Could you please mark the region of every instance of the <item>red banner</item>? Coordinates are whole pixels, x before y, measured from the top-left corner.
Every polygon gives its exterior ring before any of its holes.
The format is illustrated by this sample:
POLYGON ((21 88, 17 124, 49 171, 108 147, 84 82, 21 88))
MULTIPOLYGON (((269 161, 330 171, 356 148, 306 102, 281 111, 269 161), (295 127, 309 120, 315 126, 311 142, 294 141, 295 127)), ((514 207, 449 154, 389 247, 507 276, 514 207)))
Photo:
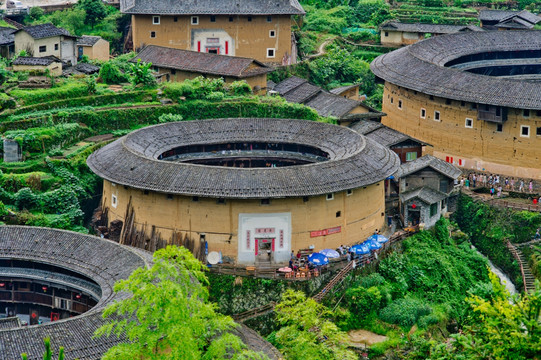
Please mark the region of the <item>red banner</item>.
POLYGON ((310 232, 310 237, 316 237, 329 235, 342 232, 341 231, 341 226, 336 227, 322 230, 314 231, 310 232))

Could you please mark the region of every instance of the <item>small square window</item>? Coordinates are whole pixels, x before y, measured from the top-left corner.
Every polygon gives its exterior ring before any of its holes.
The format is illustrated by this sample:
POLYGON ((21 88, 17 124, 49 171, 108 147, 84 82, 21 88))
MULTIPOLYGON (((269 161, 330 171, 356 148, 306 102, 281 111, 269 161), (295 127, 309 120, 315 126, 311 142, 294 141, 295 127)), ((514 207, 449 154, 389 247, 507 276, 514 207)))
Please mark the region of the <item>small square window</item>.
POLYGON ((402 100, 398 100, 398 108, 401 109, 402 109, 402 100))
POLYGON ((267 18, 267 22, 272 22, 272 16, 267 16, 266 20, 267 18))
POLYGON ((173 200, 173 194, 167 194, 167 200, 173 200))
POLYGON ((352 189, 348 189, 346 192, 347 197, 348 196, 351 196, 353 194, 353 190, 352 189))
POLYGON ((430 95, 429 98, 430 100, 434 100, 434 96, 430 95))
POLYGON ((326 195, 326 199, 329 200, 334 200, 334 193, 330 193, 326 195))
POLYGON ((151 31, 150 34, 150 38, 156 38, 156 32, 155 31, 151 31))
POLYGON ((267 58, 274 58, 275 56, 275 49, 273 48, 268 48, 267 51, 267 58))
POLYGON ((216 16, 210 16, 210 22, 216 22, 216 16))
POLYGON ((233 22, 234 21, 234 17, 233 16, 229 16, 229 22, 233 22))
POLYGON ((248 16, 247 19, 248 22, 251 22, 252 21, 252 17, 250 16, 248 16))
POLYGON ((541 117, 541 110, 537 110, 536 112, 536 116, 541 117))
POLYGON ((452 103, 450 99, 446 99, 446 103, 447 105, 451 105, 451 103, 452 103))
POLYGON ((55 44, 54 48, 56 52, 57 51, 59 50, 59 44, 55 44))
POLYGON ((270 30, 269 33, 269 37, 273 38, 277 35, 276 34, 275 30, 270 30))
POLYGON ((440 112, 438 111, 434 111, 434 120, 436 121, 440 121, 440 112))
POLYGON ((463 108, 466 104, 464 101, 461 101, 461 105, 463 108))
POLYGON ((392 105, 394 103, 394 99, 395 98, 391 97, 390 102, 392 105))
POLYGON ((160 16, 153 16, 153 24, 156 25, 160 24, 160 16))
POLYGON ((149 195, 149 190, 145 190, 143 191, 144 195, 149 195))
POLYGON ((199 23, 199 17, 197 16, 192 16, 191 19, 191 24, 194 25, 198 25, 199 23))
POLYGON ((389 35, 389 33, 387 32, 385 32, 385 37, 388 37, 389 35))
POLYGON ((498 132, 502 132, 503 130, 503 124, 497 124, 497 126, 496 131, 498 132))
POLYGON ((530 135, 530 126, 521 125, 520 136, 523 137, 529 137, 530 135))
POLYGON ((406 155, 406 162, 412 161, 417 159, 417 152, 407 152, 406 155))
POLYGON ((174 22, 178 22, 178 18, 176 15, 173 19, 174 22))
POLYGON ((172 75, 176 75, 176 70, 174 69, 172 69, 171 72, 172 75))
POLYGON ((112 205, 115 209, 117 207, 118 203, 117 197, 116 195, 112 195, 112 205))
POLYGON ((341 211, 337 211, 336 214, 336 216, 337 218, 341 217, 341 211))
POLYGON ((420 117, 424 119, 426 118, 426 109, 422 108, 421 107, 420 113, 420 117))
POLYGON ((47 51, 46 47, 44 44, 43 46, 39 46, 39 52, 42 53, 47 51))
POLYGON ((523 117, 529 117, 530 115, 530 110, 528 109, 524 109, 523 112, 523 117))
POLYGON ((270 199, 262 199, 260 203, 262 205, 270 205, 270 199))
POLYGON ((471 103, 471 108, 472 110, 477 109, 477 104, 475 103, 471 103))
POLYGON ((198 202, 199 201, 199 197, 197 196, 193 196, 192 199, 193 202, 198 202))
POLYGON ((226 203, 225 199, 221 198, 220 197, 217 201, 217 204, 224 204, 226 203))
POLYGON ((536 130, 536 136, 541 136, 541 127, 537 127, 536 130))
POLYGON ((309 201, 309 197, 305 196, 303 198, 303 202, 308 202, 309 201))
POLYGON ((465 121, 465 127, 468 128, 473 128, 473 119, 469 118, 466 118, 465 121))

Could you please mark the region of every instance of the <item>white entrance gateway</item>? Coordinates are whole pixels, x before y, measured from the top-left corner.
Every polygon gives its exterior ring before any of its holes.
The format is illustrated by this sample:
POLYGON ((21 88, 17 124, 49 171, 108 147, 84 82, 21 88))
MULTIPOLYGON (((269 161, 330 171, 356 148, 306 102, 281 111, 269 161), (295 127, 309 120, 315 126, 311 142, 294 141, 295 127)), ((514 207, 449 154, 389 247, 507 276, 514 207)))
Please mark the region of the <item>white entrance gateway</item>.
POLYGON ((246 264, 265 263, 285 263, 289 261, 291 249, 291 213, 272 213, 268 214, 239 214, 238 239, 238 263, 246 264))

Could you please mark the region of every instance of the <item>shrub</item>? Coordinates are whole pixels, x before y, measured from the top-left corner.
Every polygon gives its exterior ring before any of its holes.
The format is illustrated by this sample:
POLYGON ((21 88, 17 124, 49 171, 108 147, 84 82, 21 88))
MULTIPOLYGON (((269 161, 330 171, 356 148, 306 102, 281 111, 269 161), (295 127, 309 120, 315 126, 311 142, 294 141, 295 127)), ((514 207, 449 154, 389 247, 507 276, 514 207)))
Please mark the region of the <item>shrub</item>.
POLYGON ((244 96, 252 94, 252 90, 250 86, 246 81, 242 80, 243 81, 238 81, 232 82, 229 86, 229 90, 233 95, 240 96, 244 96))
POLYGON ((141 84, 148 87, 156 86, 156 80, 152 74, 151 67, 153 63, 143 63, 139 58, 136 64, 130 63, 131 67, 130 72, 132 76, 131 81, 134 86, 141 84))
POLYGON ((104 82, 108 84, 119 84, 124 83, 130 81, 127 75, 121 72, 117 65, 113 61, 108 61, 102 65, 99 72, 99 76, 102 80, 104 82))
POLYGON ((24 188, 20 190, 15 194, 15 203, 16 207, 20 210, 31 210, 37 208, 39 205, 39 197, 34 194, 30 188, 24 188))
POLYGON ((10 91, 11 95, 21 100, 25 105, 29 105, 47 102, 53 100, 57 100, 80 97, 86 95, 87 88, 86 84, 78 83, 70 83, 62 86, 48 89, 40 89, 24 90, 18 89, 10 91))
POLYGON ((224 99, 225 95, 221 92, 212 92, 206 96, 206 99, 210 101, 220 101, 224 99))
POLYGON ((159 123, 178 122, 183 120, 183 118, 181 115, 177 114, 172 114, 168 113, 170 114, 164 114, 159 117, 158 121, 159 123))
POLYGON ((412 298, 403 298, 395 301, 380 311, 380 315, 381 319, 389 323, 396 324, 406 328, 415 324, 419 318, 432 313, 431 307, 416 299, 412 298))

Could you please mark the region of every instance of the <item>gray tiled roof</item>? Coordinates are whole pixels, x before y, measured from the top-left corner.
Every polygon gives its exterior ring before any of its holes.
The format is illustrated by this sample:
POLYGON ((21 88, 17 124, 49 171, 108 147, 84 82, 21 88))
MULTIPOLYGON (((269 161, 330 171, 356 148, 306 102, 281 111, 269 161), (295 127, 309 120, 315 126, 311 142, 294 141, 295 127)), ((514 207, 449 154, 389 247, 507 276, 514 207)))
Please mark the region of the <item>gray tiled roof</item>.
POLYGON ((471 73, 452 68, 445 67, 445 63, 463 56, 484 52, 503 51, 534 50, 541 50, 541 31, 485 31, 451 34, 434 37, 380 56, 372 62, 371 67, 376 76, 396 85, 427 94, 445 98, 476 103, 523 109, 541 110, 541 82, 521 81, 517 79, 503 79, 471 73))
POLYGON ((427 143, 423 142, 375 121, 365 120, 361 120, 353 123, 348 127, 360 133, 382 145, 390 147, 409 140, 416 142, 422 145, 428 145, 427 143))
POLYGON ((430 205, 438 202, 448 197, 448 195, 444 193, 429 187, 423 187, 401 193, 399 196, 402 203, 403 203, 416 198, 430 205))
POLYGON ((42 262, 65 268, 89 277, 100 286, 102 295, 97 305, 84 314, 71 318, 40 325, 0 330, 0 359, 19 359, 21 353, 27 352, 30 359, 40 359, 44 349, 42 339, 50 336, 53 349, 64 346, 66 351, 66 359, 99 359, 106 350, 121 341, 116 337, 93 339, 93 332, 103 324, 102 311, 109 304, 127 295, 113 292, 113 286, 116 281, 127 278, 135 269, 147 265, 151 260, 151 255, 143 251, 130 248, 100 238, 62 230, 17 226, 0 226, 0 258, 42 262))
POLYGON ((14 41, 14 33, 18 30, 13 28, 7 27, 0 27, 0 45, 5 45, 12 44, 14 41))
POLYGON ((362 106, 368 109, 367 114, 354 114, 358 117, 368 116, 373 117, 380 117, 384 114, 357 101, 345 98, 339 95, 328 92, 304 79, 295 76, 291 76, 274 86, 273 90, 277 92, 288 101, 298 103, 302 103, 316 110, 319 115, 327 117, 332 116, 339 118, 347 118, 349 112, 358 106, 362 106))
POLYGON ((178 15, 198 15, 202 14, 217 15, 223 14, 228 15, 285 15, 304 14, 304 11, 298 0, 197 0, 122 0, 120 4, 122 12, 130 14, 178 15))
POLYGON ((41 66, 47 66, 53 63, 54 62, 61 62, 60 60, 48 57, 17 57, 13 63, 13 65, 20 65, 41 66))
POLYGON ((493 21, 498 21, 513 15, 515 15, 519 13, 519 11, 505 10, 481 10, 478 15, 478 19, 482 21, 484 20, 493 21))
POLYGON ((27 26, 17 31, 26 31, 29 35, 35 39, 45 38, 50 37, 63 35, 64 36, 74 37, 66 30, 62 28, 59 28, 50 23, 42 24, 31 26, 27 26))
POLYGON ((21 327, 21 322, 19 318, 15 316, 14 317, 2 318, 0 318, 0 330, 11 329, 17 328, 21 327))
POLYGON ((359 84, 354 84, 352 85, 347 85, 338 87, 330 90, 330 92, 336 95, 338 95, 343 92, 354 88, 359 86, 359 84))
POLYGON ((412 161, 401 164, 399 169, 396 175, 400 178, 414 173, 425 168, 429 167, 448 177, 452 179, 456 179, 462 174, 461 170, 454 165, 450 163, 444 161, 431 155, 425 155, 412 161))
POLYGON ((305 120, 265 119, 217 119, 179 122, 153 126, 136 131, 98 150, 89 156, 87 162, 92 171, 101 177, 112 182, 140 189, 191 196, 249 199, 312 196, 356 188, 376 183, 395 173, 399 165, 399 158, 388 149, 345 127, 305 120), (305 165, 270 168, 239 168, 201 165, 157 160, 158 156, 168 150, 182 145, 239 142, 265 141, 275 143, 292 143, 314 146, 329 154, 329 160, 305 165))
POLYGON ((256 60, 249 58, 212 54, 204 52, 200 52, 163 47, 154 45, 148 45, 138 53, 136 57, 130 61, 135 62, 139 59, 144 62, 151 62, 154 66, 204 74, 210 74, 224 76, 229 76, 239 78, 244 78, 264 74, 272 70, 272 69, 256 60))
POLYGON ((92 46, 96 44, 102 38, 99 36, 82 35, 77 41, 77 45, 82 46, 92 46))
POLYGON ((396 31, 411 32, 430 33, 443 34, 454 33, 464 31, 478 30, 482 30, 481 28, 461 25, 444 25, 434 24, 412 23, 403 23, 394 21, 390 21, 381 25, 379 30, 387 30, 396 31))

